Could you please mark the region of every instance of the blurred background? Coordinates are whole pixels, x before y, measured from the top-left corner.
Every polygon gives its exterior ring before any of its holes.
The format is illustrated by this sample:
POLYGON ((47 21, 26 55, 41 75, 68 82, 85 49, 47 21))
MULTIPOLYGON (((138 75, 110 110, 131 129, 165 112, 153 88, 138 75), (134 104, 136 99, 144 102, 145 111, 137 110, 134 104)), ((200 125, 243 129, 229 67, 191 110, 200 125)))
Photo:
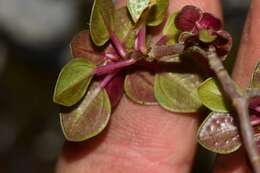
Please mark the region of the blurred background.
MULTIPOLYGON (((59 111, 58 106, 52 103, 52 96, 55 83, 60 69, 67 61, 70 57, 68 45, 74 34, 88 27, 88 22, 92 0, 0 0, 0 173, 52 173, 54 170, 55 162, 63 144, 64 138, 60 129, 59 118, 58 113, 59 111)), ((225 24, 226 29, 233 35, 234 41, 234 47, 228 62, 229 70, 233 66, 231 65, 235 58, 236 52, 249 4, 249 0, 221 0, 224 6, 225 24)), ((206 158, 208 154, 205 150, 201 149, 199 155, 196 159, 197 163, 194 168, 194 172, 208 172, 207 168, 201 164, 201 160, 206 158)))

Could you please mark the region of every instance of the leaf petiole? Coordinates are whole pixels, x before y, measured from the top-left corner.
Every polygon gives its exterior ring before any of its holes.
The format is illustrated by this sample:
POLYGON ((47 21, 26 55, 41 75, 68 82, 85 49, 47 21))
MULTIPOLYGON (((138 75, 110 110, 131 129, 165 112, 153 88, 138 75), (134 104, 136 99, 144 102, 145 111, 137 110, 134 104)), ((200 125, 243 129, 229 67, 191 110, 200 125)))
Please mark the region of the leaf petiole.
POLYGON ((251 116, 250 118, 250 122, 252 126, 256 126, 260 124, 260 118, 256 116, 251 116))
POLYGON ((119 39, 115 33, 111 32, 110 34, 110 38, 118 53, 121 57, 126 58, 127 54, 127 52, 124 45, 119 39))
POLYGON ((118 70, 117 70, 113 72, 112 73, 107 75, 101 82, 98 86, 99 88, 103 88, 114 78, 112 77, 116 77, 114 76, 120 71, 118 70))
POLYGON ((146 29, 145 25, 142 25, 140 29, 137 34, 137 37, 135 41, 135 49, 140 51, 144 54, 148 53, 147 52, 146 39, 146 29))
POLYGON ((137 60, 136 60, 132 58, 130 59, 124 60, 122 61, 109 64, 102 66, 96 68, 95 74, 99 76, 100 75, 102 75, 112 72, 112 71, 121 69, 121 68, 129 66, 135 63, 136 63, 137 60))

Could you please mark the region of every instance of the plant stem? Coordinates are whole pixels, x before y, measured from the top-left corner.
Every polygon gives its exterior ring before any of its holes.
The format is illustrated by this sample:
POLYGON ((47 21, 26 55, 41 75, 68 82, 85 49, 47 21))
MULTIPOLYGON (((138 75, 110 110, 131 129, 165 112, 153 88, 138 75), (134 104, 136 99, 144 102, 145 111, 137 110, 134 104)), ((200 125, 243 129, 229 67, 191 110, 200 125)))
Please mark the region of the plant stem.
POLYGON ((170 45, 166 45, 156 46, 152 47, 151 51, 149 52, 149 56, 152 57, 154 57, 154 59, 158 59, 162 57, 173 55, 177 55, 178 54, 183 53, 184 47, 185 46, 181 43, 176 43, 178 44, 170 45))
POLYGON ((132 58, 130 59, 125 60, 118 62, 113 63, 106 65, 97 67, 96 71, 95 72, 96 75, 101 75, 109 73, 115 70, 121 69, 121 68, 129 66, 135 63, 136 61, 136 60, 132 58))
POLYGON ((146 26, 143 24, 137 34, 137 37, 135 41, 135 49, 140 51, 144 54, 148 53, 147 52, 146 39, 146 26))
POLYGON ((87 107, 97 96, 104 87, 114 78, 119 71, 120 70, 117 70, 113 72, 112 73, 107 75, 98 85, 90 94, 89 96, 88 94, 88 98, 84 103, 84 105, 87 107))
POLYGON ((260 119, 258 118, 252 119, 251 117, 250 121, 252 126, 256 126, 260 124, 260 119))
POLYGON ((169 39, 169 37, 165 35, 161 37, 156 43, 157 47, 158 46, 166 45, 166 44, 169 39))
POLYGON ((111 32, 110 35, 111 40, 116 49, 118 53, 122 58, 126 58, 127 54, 126 49, 125 51, 125 46, 123 44, 119 39, 115 33, 111 32))
POLYGON ((104 58, 104 59, 108 59, 114 61, 119 61, 120 57, 115 54, 111 53, 105 53, 104 58))
POLYGON ((205 58, 208 60, 210 67, 215 73, 221 84, 225 92, 228 94, 232 101, 233 105, 237 112, 239 118, 239 122, 242 136, 243 140, 244 146, 246 149, 248 156, 253 168, 255 173, 260 173, 260 158, 258 154, 258 150, 254 139, 254 132, 250 122, 249 116, 248 105, 249 105, 248 100, 248 96, 240 93, 237 88, 234 81, 233 81, 223 65, 222 62, 216 53, 214 47, 210 47, 209 51, 205 51, 202 49, 198 47, 195 46, 188 49, 192 52, 197 52, 201 54, 205 58))
POLYGON ((115 76, 119 71, 120 70, 117 70, 113 72, 112 73, 107 75, 101 82, 99 85, 100 88, 104 88, 115 76))

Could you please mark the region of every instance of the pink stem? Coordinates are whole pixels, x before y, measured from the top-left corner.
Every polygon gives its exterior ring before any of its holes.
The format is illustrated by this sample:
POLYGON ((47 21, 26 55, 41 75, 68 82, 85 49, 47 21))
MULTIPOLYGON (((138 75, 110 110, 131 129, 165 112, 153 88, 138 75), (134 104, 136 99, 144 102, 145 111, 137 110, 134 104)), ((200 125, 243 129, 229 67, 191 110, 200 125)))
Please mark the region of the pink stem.
POLYGON ((114 61, 118 61, 120 58, 116 55, 112 53, 105 53, 105 59, 108 59, 114 61))
POLYGON ((160 37, 160 38, 156 43, 157 46, 165 45, 169 39, 165 34, 164 36, 160 37))
POLYGON ((102 66, 98 67, 97 68, 95 72, 96 75, 101 75, 106 74, 118 69, 122 69, 121 68, 129 66, 135 63, 137 61, 134 59, 129 59, 125 60, 122 61, 118 62, 117 62, 102 66))
POLYGON ((113 78, 118 72, 119 70, 118 71, 114 71, 114 72, 106 76, 99 84, 90 94, 89 96, 88 94, 88 99, 85 103, 85 105, 89 105, 93 100, 100 92, 113 78))
POLYGON ((101 82, 99 85, 100 88, 104 88, 113 78, 119 71, 120 70, 117 70, 113 72, 112 73, 107 75, 101 82))
POLYGON ((260 123, 260 119, 256 119, 256 120, 251 121, 251 125, 254 126, 259 125, 260 123))
POLYGON ((144 54, 148 53, 147 52, 146 41, 146 28, 144 24, 142 27, 141 25, 141 27, 137 34, 137 38, 135 42, 135 49, 140 51, 144 54))
POLYGON ((258 112, 260 112, 260 106, 259 105, 255 107, 254 110, 258 112))
POLYGON ((255 126, 260 124, 260 118, 259 117, 255 115, 251 115, 250 118, 250 122, 252 126, 255 126))
POLYGON ((127 53, 123 44, 116 35, 115 33, 111 32, 110 35, 111 40, 117 51, 120 56, 124 58, 127 56, 127 53))

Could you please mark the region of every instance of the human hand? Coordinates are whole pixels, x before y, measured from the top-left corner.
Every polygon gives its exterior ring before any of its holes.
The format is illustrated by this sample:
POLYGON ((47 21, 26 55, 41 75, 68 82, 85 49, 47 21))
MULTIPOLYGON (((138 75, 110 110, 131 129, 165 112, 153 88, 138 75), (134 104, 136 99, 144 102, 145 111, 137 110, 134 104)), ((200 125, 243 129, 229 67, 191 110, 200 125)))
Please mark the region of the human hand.
MULTIPOLYGON (((195 114, 187 114, 183 115, 166 111, 157 106, 144 107, 133 103, 125 98, 123 98, 111 118, 108 128, 98 136, 86 142, 80 143, 66 143, 58 163, 56 173, 69 173, 73 172, 80 173, 101 173, 99 172, 114 173, 120 172, 127 173, 170 173, 174 172, 181 173, 186 173, 191 171, 194 156, 196 149, 196 133, 199 121, 199 115, 195 114)), ((245 88, 249 82, 249 78, 253 70, 260 52, 257 48, 260 43, 260 39, 257 38, 257 31, 260 26, 260 21, 257 21, 257 13, 260 13, 260 2, 253 0, 250 13, 238 58, 234 71, 234 77, 239 84, 245 88)), ((222 156, 218 157, 215 167, 215 173, 250 172, 246 162, 244 152, 241 150, 228 156, 222 156)), ((186 5, 194 5, 205 11, 212 13, 218 17, 221 17, 221 11, 220 2, 216 0, 198 0, 194 1, 188 0, 170 0, 169 12, 175 11, 180 9, 186 5)), ((126 2, 120 0, 117 2, 119 7, 126 2)), ((160 30, 155 30, 155 35, 160 33, 160 30)))

